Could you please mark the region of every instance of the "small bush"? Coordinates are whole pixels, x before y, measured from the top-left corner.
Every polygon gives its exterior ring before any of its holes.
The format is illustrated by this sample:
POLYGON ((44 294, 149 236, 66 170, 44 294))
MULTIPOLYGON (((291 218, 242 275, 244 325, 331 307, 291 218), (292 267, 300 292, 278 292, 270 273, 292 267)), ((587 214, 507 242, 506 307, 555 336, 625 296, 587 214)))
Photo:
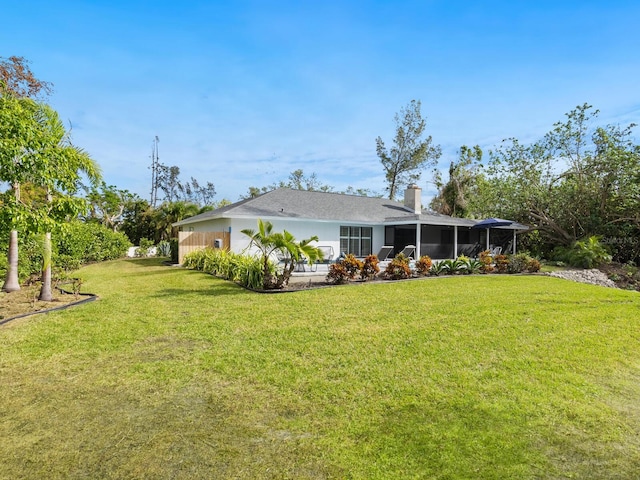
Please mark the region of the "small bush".
POLYGON ((419 258, 416 262, 415 266, 416 270, 420 275, 425 276, 429 274, 432 266, 432 259, 428 255, 424 255, 419 258))
POLYGON ((354 278, 347 269, 342 261, 329 265, 329 271, 326 278, 327 282, 332 283, 337 285, 346 283, 354 278))
POLYGON ((539 272, 541 268, 541 264, 540 261, 534 258, 529 258, 527 262, 526 269, 528 272, 533 273, 539 272))
MULTIPOLYGON (((364 268, 364 263, 359 260, 352 254, 349 254, 337 262, 329 266, 329 272, 326 278, 328 282, 335 284, 342 284, 354 279, 359 273, 362 278, 364 278, 363 270, 364 268)), ((370 263, 367 267, 367 269, 373 269, 372 259, 370 259, 370 263)), ((375 258, 377 262, 377 258, 374 254, 375 258)), ((377 268, 377 263, 375 265, 377 268)))
POLYGON ((455 274, 464 273, 466 269, 465 268, 464 262, 458 259, 449 259, 441 262, 441 266, 444 274, 449 274, 453 275, 455 274))
POLYGON ((506 255, 500 254, 499 255, 495 255, 493 259, 495 264, 495 267, 498 273, 507 273, 509 266, 509 259, 506 255))
POLYGON ((465 259, 458 258, 458 261, 462 262, 461 272, 465 274, 479 274, 482 270, 483 264, 478 260, 465 257, 465 259))
POLYGON ((507 267, 507 272, 511 274, 521 273, 526 271, 527 267, 530 257, 524 253, 508 256, 509 261, 507 267))
POLYGON ((153 241, 146 238, 141 238, 140 241, 140 246, 136 249, 135 253, 137 257, 147 257, 149 254, 152 247, 154 247, 154 243, 153 241))
POLYGON ((163 240, 158 243, 157 248, 156 255, 160 257, 170 257, 171 255, 171 245, 169 241, 163 240))
POLYGON ((363 262, 359 261, 353 254, 349 254, 340 262, 342 263, 352 279, 356 277, 362 270, 363 266, 363 262))
POLYGON ((480 271, 483 273, 490 273, 494 271, 493 260, 490 250, 486 250, 481 252, 479 256, 479 260, 482 265, 481 266, 480 271))
POLYGON ((369 280, 374 278, 380 271, 379 265, 379 261, 377 255, 373 254, 366 257, 363 262, 360 272, 360 275, 363 280, 369 280))
POLYGON ((444 263, 444 261, 439 261, 441 262, 434 262, 429 270, 429 275, 439 276, 439 275, 447 273, 444 263))
POLYGON ((411 269, 409 265, 409 258, 404 255, 400 253, 390 262, 385 270, 384 274, 385 278, 395 280, 410 278, 412 275, 411 269))

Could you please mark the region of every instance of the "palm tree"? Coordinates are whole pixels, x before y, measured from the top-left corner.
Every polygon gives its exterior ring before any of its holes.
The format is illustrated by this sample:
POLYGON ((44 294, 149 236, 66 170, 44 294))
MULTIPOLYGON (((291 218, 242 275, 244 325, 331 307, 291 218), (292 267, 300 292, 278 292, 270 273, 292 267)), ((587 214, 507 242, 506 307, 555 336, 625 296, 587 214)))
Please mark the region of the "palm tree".
POLYGON ((69 217, 76 216, 86 207, 86 202, 73 196, 78 189, 83 175, 87 177, 91 183, 95 184, 101 180, 100 168, 85 151, 71 143, 70 136, 56 111, 46 105, 42 105, 38 117, 42 138, 42 149, 36 154, 42 156, 47 160, 46 167, 39 172, 36 182, 46 190, 47 217, 43 251, 42 285, 39 299, 43 301, 52 301, 51 280, 51 227, 58 222, 63 221, 69 217))
POLYGON ((241 231, 251 239, 248 248, 254 247, 259 250, 263 267, 263 289, 282 288, 287 285, 296 264, 305 257, 310 264, 322 259, 322 251, 310 243, 318 240, 317 236, 297 242, 291 233, 285 230, 281 233, 273 231, 273 226, 271 222, 264 222, 258 218, 258 230, 246 229, 241 231), (272 255, 278 255, 284 263, 282 271, 278 273, 273 267, 271 259, 272 255))
POLYGON ((0 96, 0 137, 2 141, 0 148, 0 181, 6 182, 11 185, 11 192, 5 196, 2 212, 10 226, 10 237, 8 253, 8 268, 3 290, 7 292, 20 290, 18 275, 18 229, 33 222, 33 211, 21 200, 21 184, 29 178, 35 176, 42 167, 42 158, 31 155, 39 147, 37 129, 34 125, 39 104, 29 98, 19 98, 8 93, 0 96))

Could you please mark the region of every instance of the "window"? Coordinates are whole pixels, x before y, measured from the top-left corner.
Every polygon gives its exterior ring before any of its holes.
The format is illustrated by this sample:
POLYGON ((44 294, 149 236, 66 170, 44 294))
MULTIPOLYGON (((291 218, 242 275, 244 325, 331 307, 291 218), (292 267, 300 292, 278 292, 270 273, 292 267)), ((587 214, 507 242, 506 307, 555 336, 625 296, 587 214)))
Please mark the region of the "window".
POLYGON ((372 227, 340 226, 340 251, 348 254, 352 254, 358 257, 364 257, 371 254, 372 244, 372 227))

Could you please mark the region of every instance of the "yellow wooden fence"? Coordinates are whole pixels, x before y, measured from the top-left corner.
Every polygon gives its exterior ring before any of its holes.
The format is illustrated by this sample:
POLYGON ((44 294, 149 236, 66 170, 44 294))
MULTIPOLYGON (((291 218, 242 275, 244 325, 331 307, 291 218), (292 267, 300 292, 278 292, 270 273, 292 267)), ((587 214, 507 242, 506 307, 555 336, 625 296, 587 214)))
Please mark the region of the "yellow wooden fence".
POLYGON ((207 247, 216 248, 216 240, 221 240, 220 248, 227 250, 230 248, 230 233, 225 231, 217 232, 186 232, 180 231, 178 233, 179 247, 179 264, 183 263, 184 256, 189 253, 207 247))

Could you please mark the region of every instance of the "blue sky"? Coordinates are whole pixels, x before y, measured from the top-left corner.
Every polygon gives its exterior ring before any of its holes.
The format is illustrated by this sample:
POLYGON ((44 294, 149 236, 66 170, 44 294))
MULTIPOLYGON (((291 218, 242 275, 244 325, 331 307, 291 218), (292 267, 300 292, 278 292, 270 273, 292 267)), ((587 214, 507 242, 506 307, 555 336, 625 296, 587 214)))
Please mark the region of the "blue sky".
MULTIPOLYGON (((374 146, 378 135, 390 146, 394 135, 394 115, 413 99, 421 100, 428 133, 443 150, 440 166, 447 167, 461 145, 479 145, 486 149, 511 136, 527 142, 539 138, 576 105, 588 102, 601 110, 600 123, 640 123, 640 1, 518 1, 347 1, 68 1, 54 1, 4 2, 0 35, 0 56, 27 57, 36 76, 55 85, 49 101, 73 127, 73 142, 87 150, 101 166, 106 182, 148 198, 150 189, 150 157, 153 138, 159 136, 160 162, 181 167, 181 177, 214 182, 218 199, 236 200, 252 186, 260 187, 286 178, 291 171, 300 168, 340 191, 350 186, 383 192, 386 183, 374 146)), ((433 191, 430 172, 422 174, 425 203, 433 191)))

